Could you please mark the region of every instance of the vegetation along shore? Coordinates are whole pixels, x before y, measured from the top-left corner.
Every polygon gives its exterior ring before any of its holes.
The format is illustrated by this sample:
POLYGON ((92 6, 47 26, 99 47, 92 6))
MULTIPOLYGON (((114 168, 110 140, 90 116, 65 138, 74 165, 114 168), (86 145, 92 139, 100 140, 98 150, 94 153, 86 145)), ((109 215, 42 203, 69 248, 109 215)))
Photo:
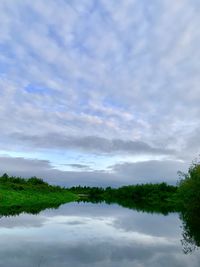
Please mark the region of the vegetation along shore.
MULTIPOLYGON (((124 207, 150 212, 156 212, 166 214, 170 212, 188 211, 199 214, 200 208, 200 163, 193 163, 186 174, 181 174, 181 178, 176 187, 165 183, 132 185, 116 188, 106 187, 108 188, 92 187, 79 187, 63 188, 59 186, 50 185, 39 178, 35 177, 28 179, 17 177, 9 176, 5 174, 0 177, 0 215, 11 214, 17 214, 23 211, 35 213, 45 208, 57 207, 61 204, 73 201, 100 202, 104 201, 109 204, 116 203, 124 207)), ((184 212, 184 217, 187 217, 186 212, 184 212)))

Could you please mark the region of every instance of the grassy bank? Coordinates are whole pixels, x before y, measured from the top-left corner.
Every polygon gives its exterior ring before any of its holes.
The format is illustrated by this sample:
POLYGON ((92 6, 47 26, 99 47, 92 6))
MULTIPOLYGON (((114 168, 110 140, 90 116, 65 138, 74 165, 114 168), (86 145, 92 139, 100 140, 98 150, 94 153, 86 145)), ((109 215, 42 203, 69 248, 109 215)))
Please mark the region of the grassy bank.
POLYGON ((78 199, 77 195, 64 188, 58 186, 54 186, 50 185, 42 180, 35 177, 28 179, 24 179, 16 177, 8 177, 5 173, 0 179, 0 214, 3 215, 12 213, 13 214, 17 214, 23 211, 34 213, 36 213, 44 208, 58 207, 61 204, 77 200, 78 199))
POLYGON ((50 185, 42 180, 35 177, 28 179, 24 179, 17 177, 10 177, 5 173, 0 179, 0 215, 11 214, 17 214, 21 212, 27 212, 36 213, 45 208, 57 207, 61 204, 73 201, 80 200, 90 202, 99 202, 103 201, 109 204, 116 203, 124 207, 151 212, 156 212, 165 214, 178 210, 176 198, 177 187, 168 185, 166 183, 154 184, 148 184, 125 186, 116 189, 108 187, 107 188, 93 187, 73 187, 68 189, 50 185))

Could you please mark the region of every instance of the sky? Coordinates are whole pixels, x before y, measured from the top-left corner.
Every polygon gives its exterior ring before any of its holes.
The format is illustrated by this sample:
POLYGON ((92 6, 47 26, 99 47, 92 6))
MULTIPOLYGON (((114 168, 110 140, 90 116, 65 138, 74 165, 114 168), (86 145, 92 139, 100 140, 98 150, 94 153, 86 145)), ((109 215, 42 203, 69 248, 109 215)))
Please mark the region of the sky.
POLYGON ((49 182, 67 186, 76 185, 121 186, 119 185, 152 182, 166 182, 175 184, 178 178, 177 171, 186 171, 194 159, 198 157, 200 149, 200 45, 200 2, 196 0, 153 0, 128 0, 124 1, 106 0, 34 0, 0 0, 0 102, 0 172, 26 177, 37 176, 43 178, 49 182))

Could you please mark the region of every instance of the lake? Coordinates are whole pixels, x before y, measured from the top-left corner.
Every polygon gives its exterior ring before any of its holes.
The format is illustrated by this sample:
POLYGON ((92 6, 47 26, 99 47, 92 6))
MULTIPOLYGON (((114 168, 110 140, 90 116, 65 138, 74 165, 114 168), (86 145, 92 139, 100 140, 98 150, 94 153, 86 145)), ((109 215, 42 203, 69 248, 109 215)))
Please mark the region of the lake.
POLYGON ((141 267, 145 266, 152 267, 164 266, 181 267, 200 267, 200 251, 197 249, 187 255, 183 253, 183 244, 181 243, 183 230, 182 223, 177 213, 172 213, 168 215, 154 214, 139 212, 115 205, 83 203, 69 203, 61 206, 57 209, 44 210, 37 215, 23 214, 11 217, 1 217, 0 222, 0 267, 84 267, 88 266, 99 267, 141 267))

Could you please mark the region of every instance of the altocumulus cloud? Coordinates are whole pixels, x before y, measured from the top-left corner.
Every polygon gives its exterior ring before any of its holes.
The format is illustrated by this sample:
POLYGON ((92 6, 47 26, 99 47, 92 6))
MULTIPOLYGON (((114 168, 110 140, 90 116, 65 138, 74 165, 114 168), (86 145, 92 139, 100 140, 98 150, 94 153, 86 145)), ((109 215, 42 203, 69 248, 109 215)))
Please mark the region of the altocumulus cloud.
MULTIPOLYGON (((0 151, 14 157, 14 153, 21 154, 21 161, 24 156, 24 151, 29 151, 29 156, 34 158, 34 152, 42 151, 45 161, 37 170, 43 172, 45 164, 45 177, 57 170, 64 181, 63 172, 51 167, 55 164, 50 162, 51 154, 72 150, 74 154, 81 154, 87 160, 88 155, 93 158, 105 154, 109 165, 113 165, 112 176, 106 168, 101 174, 95 173, 97 181, 107 174, 107 181, 113 182, 115 172, 117 182, 123 163, 124 179, 132 182, 132 177, 141 177, 134 166, 137 155, 144 157, 149 176, 173 177, 166 167, 179 170, 179 163, 186 167, 190 161, 198 155, 200 148, 199 136, 200 128, 200 87, 200 51, 198 45, 200 41, 199 24, 200 4, 196 1, 185 0, 181 1, 164 0, 151 2, 130 0, 124 1, 105 0, 93 1, 85 0, 81 1, 47 0, 42 1, 20 0, 12 1, 0 0, 1 15, 0 44, 0 127, 1 131, 0 142, 0 151), (114 154, 129 154, 129 162, 111 159, 114 154), (159 171, 155 173, 155 163, 159 171), (152 156, 159 161, 152 161, 152 156)), ((90 176, 92 172, 80 167, 74 174, 82 182, 87 182, 85 171, 90 176)), ((68 164, 82 164, 75 155, 74 162, 68 164)), ((24 172, 29 161, 24 158, 24 172)), ((34 172, 32 167, 32 172, 27 171, 28 177, 34 172)), ((17 173, 17 165, 13 165, 17 173)))

